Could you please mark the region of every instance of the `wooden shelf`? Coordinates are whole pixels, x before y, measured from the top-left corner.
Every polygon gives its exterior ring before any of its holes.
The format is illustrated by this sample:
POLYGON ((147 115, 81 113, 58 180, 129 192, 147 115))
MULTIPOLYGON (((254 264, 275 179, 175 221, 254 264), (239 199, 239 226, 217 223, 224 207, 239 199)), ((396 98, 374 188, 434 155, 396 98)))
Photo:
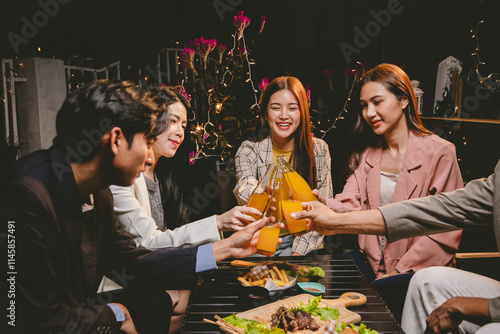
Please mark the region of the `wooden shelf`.
POLYGON ((500 119, 480 119, 468 118, 464 118, 448 117, 450 118, 442 117, 421 117, 422 120, 428 120, 443 121, 460 122, 469 123, 490 124, 500 125, 500 119))

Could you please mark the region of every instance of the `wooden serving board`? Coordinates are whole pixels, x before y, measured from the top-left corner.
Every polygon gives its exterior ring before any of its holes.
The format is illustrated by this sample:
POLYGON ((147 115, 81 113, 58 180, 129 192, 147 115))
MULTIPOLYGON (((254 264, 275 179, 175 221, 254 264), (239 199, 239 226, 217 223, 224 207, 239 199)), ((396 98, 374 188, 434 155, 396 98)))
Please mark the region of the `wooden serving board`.
POLYGON ((231 266, 239 267, 248 268, 255 266, 258 266, 272 264, 276 263, 276 261, 270 260, 265 261, 261 262, 252 262, 241 260, 234 260, 231 262, 231 266))
POLYGON ((313 267, 303 265, 295 264, 288 263, 284 261, 277 261, 269 260, 262 262, 252 262, 241 260, 234 260, 231 262, 231 266, 249 268, 254 266, 258 266, 272 264, 276 264, 278 265, 282 263, 288 265, 292 266, 292 265, 297 267, 298 268, 311 268, 313 267))
MULTIPOLYGON (((346 307, 353 306, 364 305, 367 300, 365 295, 353 292, 347 292, 337 299, 322 299, 319 305, 321 307, 331 307, 339 310, 339 317, 336 321, 342 321, 347 324, 353 323, 357 323, 361 321, 361 315, 347 309, 346 307)), ((281 306, 288 308, 299 306, 301 302, 308 305, 309 299, 314 296, 308 294, 302 294, 285 299, 237 314, 236 316, 247 319, 255 320, 261 322, 270 323, 271 317, 278 309, 281 306)), ((304 330, 297 331, 297 333, 321 333, 327 322, 322 320, 318 317, 314 317, 320 327, 318 331, 304 330)))

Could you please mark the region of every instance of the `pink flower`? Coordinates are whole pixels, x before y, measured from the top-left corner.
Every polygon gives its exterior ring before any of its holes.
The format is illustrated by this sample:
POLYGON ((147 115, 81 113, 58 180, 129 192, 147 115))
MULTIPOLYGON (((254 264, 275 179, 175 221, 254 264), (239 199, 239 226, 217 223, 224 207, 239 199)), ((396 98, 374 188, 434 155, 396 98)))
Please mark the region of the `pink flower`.
POLYGON ((188 94, 187 93, 184 86, 178 86, 177 88, 176 86, 176 90, 184 96, 187 100, 189 103, 191 100, 191 96, 188 94))
POLYGON ((336 70, 329 69, 331 70, 322 70, 322 71, 328 79, 332 79, 331 78, 333 75, 335 71, 336 70))
POLYGON ((222 62, 223 57, 225 50, 226 52, 227 46, 223 44, 219 44, 217 47, 217 51, 219 52, 219 63, 223 63, 222 62))
POLYGON ((237 12, 237 14, 238 15, 234 16, 233 23, 236 28, 238 31, 238 38, 242 38, 241 37, 245 28, 249 25, 251 21, 248 17, 244 16, 243 11, 237 12))
POLYGON ((265 16, 261 16, 261 24, 259 30, 259 34, 262 33, 263 30, 265 25, 266 19, 266 17, 265 16))
POLYGON ((219 124, 219 130, 222 130, 222 124, 223 123, 219 124))
POLYGON ((195 164, 194 163, 195 152, 193 151, 192 150, 189 154, 189 164, 191 165, 195 164))
POLYGON ((308 85, 307 87, 306 85, 306 94, 308 102, 311 102, 311 92, 308 85))
POLYGON ((200 37, 199 39, 195 39, 194 44, 194 46, 199 55, 203 58, 204 61, 206 61, 209 53, 213 50, 214 50, 218 42, 214 39, 204 39, 204 37, 200 37))
POLYGON ((263 92, 269 84, 269 80, 267 78, 267 76, 265 79, 264 77, 258 87, 261 92, 263 92))
POLYGON ((196 72, 193 64, 195 51, 192 49, 185 46, 184 45, 184 49, 180 52, 179 56, 181 61, 181 66, 186 69, 190 69, 196 72))
POLYGON ((235 27, 239 30, 243 30, 249 25, 251 21, 252 20, 245 16, 244 15, 243 11, 237 12, 237 14, 238 15, 234 16, 233 23, 235 27))

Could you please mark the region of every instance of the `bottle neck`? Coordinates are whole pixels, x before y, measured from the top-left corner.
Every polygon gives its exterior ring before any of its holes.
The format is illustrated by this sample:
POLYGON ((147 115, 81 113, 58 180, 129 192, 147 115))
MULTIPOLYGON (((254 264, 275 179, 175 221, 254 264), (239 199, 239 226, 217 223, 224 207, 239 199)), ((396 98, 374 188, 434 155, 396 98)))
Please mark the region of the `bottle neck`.
POLYGON ((281 155, 280 154, 277 158, 277 168, 283 171, 281 172, 283 173, 290 172, 294 172, 294 170, 290 164, 287 160, 285 156, 281 155))

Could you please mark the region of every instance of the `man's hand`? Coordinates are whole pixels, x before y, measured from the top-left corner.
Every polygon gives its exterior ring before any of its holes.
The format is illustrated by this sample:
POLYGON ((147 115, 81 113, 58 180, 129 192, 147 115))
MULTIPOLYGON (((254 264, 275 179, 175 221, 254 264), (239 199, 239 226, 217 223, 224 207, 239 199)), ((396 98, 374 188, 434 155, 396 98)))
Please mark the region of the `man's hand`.
MULTIPOLYGON (((230 236, 229 238, 215 242, 212 245, 214 253, 215 261, 218 262, 230 257, 235 258, 243 258, 255 254, 257 251, 258 231, 263 227, 274 219, 274 217, 264 217, 264 218, 248 225, 244 228, 230 236)), ((279 227, 283 229, 284 225, 280 223, 279 227)), ((283 242, 280 238, 278 242, 279 243, 283 242)))
POLYGON ((313 230, 325 235, 331 235, 335 234, 335 226, 331 223, 334 216, 338 214, 331 210, 323 204, 317 201, 313 202, 306 202, 302 203, 302 207, 306 210, 301 212, 292 213, 291 217, 294 219, 302 219, 306 218, 308 225, 308 230, 313 230))
POLYGON ((119 306, 123 312, 125 316, 125 320, 122 323, 120 330, 127 334, 137 334, 137 332, 134 324, 130 314, 126 307, 124 305, 117 303, 113 303, 119 306))
POLYGON ((241 206, 235 206, 235 207, 221 215, 216 215, 217 226, 220 231, 238 231, 250 223, 257 221, 250 214, 260 217, 262 213, 256 209, 251 207, 241 206))
POLYGON ((336 213, 323 204, 318 201, 311 202, 302 202, 303 211, 296 212, 291 214, 292 219, 307 219, 309 230, 313 230, 325 235, 344 234, 372 234, 385 235, 386 231, 385 223, 382 215, 378 209, 371 210, 350 212, 346 213, 336 213))
POLYGON ((458 297, 452 297, 432 312, 426 320, 427 326, 424 334, 454 333, 452 334, 459 333, 458 327, 463 320, 465 320, 480 325, 491 322, 488 306, 488 299, 482 298, 458 297))

